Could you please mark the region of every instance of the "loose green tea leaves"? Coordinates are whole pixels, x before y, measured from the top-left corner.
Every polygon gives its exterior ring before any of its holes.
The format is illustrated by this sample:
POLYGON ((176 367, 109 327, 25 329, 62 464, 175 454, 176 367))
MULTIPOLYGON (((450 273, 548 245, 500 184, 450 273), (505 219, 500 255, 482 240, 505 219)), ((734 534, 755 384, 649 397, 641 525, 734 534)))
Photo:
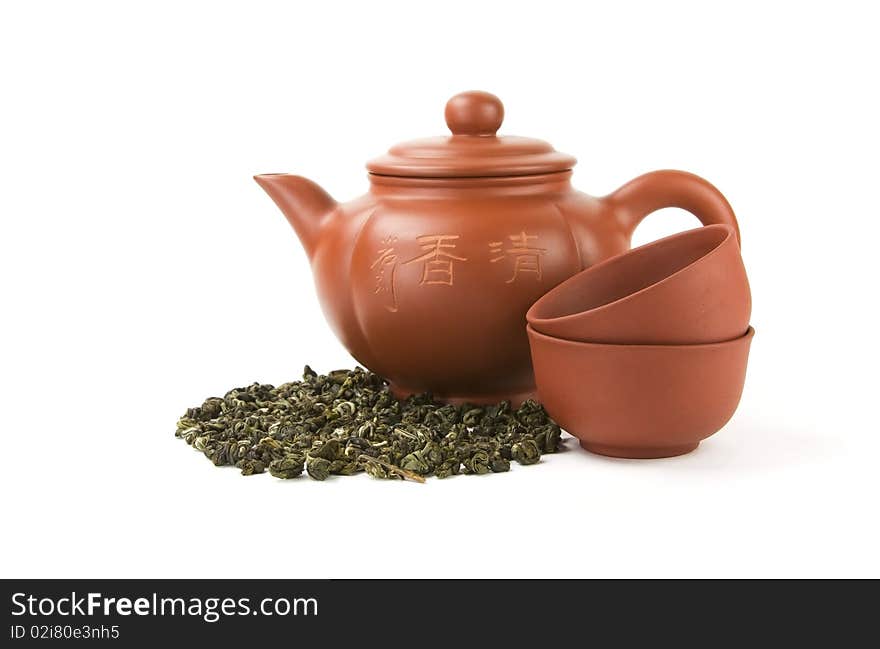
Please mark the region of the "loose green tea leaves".
POLYGON ((210 397, 200 407, 190 408, 178 421, 176 434, 218 466, 235 465, 244 476, 268 472, 277 478, 290 479, 306 473, 312 479, 322 481, 332 475, 351 475, 362 472, 379 479, 404 479, 423 482, 428 475, 443 478, 459 474, 483 474, 509 471, 512 460, 522 465, 537 463, 543 453, 555 453, 560 444, 560 430, 540 405, 530 400, 514 410, 508 401, 491 406, 453 405, 435 402, 428 393, 399 400, 392 395, 384 379, 361 368, 319 375, 306 365, 302 380, 278 386, 256 384, 231 390, 222 398, 210 397))

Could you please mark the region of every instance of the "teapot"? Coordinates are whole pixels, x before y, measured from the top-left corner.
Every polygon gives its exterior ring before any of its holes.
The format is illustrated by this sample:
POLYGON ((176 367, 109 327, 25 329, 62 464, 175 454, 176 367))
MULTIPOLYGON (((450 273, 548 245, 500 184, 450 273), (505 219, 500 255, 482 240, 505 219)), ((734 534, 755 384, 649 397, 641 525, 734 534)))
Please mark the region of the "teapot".
POLYGON ((445 118, 452 135, 403 142, 367 164, 370 187, 366 195, 341 205, 310 179, 288 174, 263 174, 254 177, 290 221, 310 260, 320 303, 330 326, 358 363, 387 379, 398 397, 426 391, 447 402, 490 403, 508 399, 516 404, 533 397, 535 388, 526 328, 525 312, 540 297, 567 278, 592 265, 629 249, 634 229, 646 215, 661 208, 678 207, 693 213, 703 224, 727 223, 739 234, 735 216, 727 200, 712 184, 688 172, 665 170, 643 174, 605 197, 593 197, 573 189, 570 181, 576 160, 538 139, 496 135, 505 113, 498 97, 480 90, 457 94, 446 103, 445 118))

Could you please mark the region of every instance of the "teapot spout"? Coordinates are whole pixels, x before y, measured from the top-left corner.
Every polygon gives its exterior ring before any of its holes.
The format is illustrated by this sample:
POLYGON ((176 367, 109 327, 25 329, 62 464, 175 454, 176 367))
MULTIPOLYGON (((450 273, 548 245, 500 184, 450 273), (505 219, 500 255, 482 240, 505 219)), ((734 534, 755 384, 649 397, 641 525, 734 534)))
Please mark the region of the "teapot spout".
POLYGON ((298 235, 307 254, 311 258, 318 240, 324 221, 337 205, 336 201, 317 184, 303 177, 289 174, 263 174, 254 176, 254 180, 263 188, 281 210, 298 235))

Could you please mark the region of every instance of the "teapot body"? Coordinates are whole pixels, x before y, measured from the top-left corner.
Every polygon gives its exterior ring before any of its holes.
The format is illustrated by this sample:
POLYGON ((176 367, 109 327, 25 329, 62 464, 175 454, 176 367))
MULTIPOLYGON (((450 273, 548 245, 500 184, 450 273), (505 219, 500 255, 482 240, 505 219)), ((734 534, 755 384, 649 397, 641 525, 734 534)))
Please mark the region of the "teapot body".
POLYGON ((499 178, 487 184, 486 179, 419 179, 373 176, 370 193, 354 202, 340 205, 324 230, 312 258, 318 294, 328 321, 351 353, 362 365, 388 379, 397 395, 430 391, 438 398, 451 401, 490 402, 506 399, 518 402, 533 395, 534 385, 524 314, 541 295, 585 267, 628 249, 629 235, 604 201, 573 190, 569 171, 541 176, 499 178))

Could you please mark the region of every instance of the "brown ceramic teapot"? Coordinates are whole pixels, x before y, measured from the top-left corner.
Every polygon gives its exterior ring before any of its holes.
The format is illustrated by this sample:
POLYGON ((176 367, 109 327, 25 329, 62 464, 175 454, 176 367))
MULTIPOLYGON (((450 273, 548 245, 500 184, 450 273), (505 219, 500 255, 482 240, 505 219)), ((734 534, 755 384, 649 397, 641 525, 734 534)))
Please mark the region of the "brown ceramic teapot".
POLYGON ((738 228, 733 211, 718 189, 695 175, 678 171, 658 171, 641 176, 601 199, 577 191, 569 184, 575 159, 539 140, 496 135, 505 113, 501 101, 491 94, 476 91, 459 94, 447 103, 445 116, 452 135, 402 143, 367 165, 371 184, 368 194, 340 205, 316 184, 300 176, 284 174, 257 175, 256 180, 279 206, 299 236, 310 259, 322 307, 331 326, 352 355, 367 368, 389 379, 396 394, 429 391, 442 400, 482 402, 510 399, 517 402, 533 394, 534 384, 525 324, 525 311, 544 293, 586 267, 629 249, 632 231, 647 214, 664 207, 679 207, 694 213, 703 224, 726 223, 738 228))

